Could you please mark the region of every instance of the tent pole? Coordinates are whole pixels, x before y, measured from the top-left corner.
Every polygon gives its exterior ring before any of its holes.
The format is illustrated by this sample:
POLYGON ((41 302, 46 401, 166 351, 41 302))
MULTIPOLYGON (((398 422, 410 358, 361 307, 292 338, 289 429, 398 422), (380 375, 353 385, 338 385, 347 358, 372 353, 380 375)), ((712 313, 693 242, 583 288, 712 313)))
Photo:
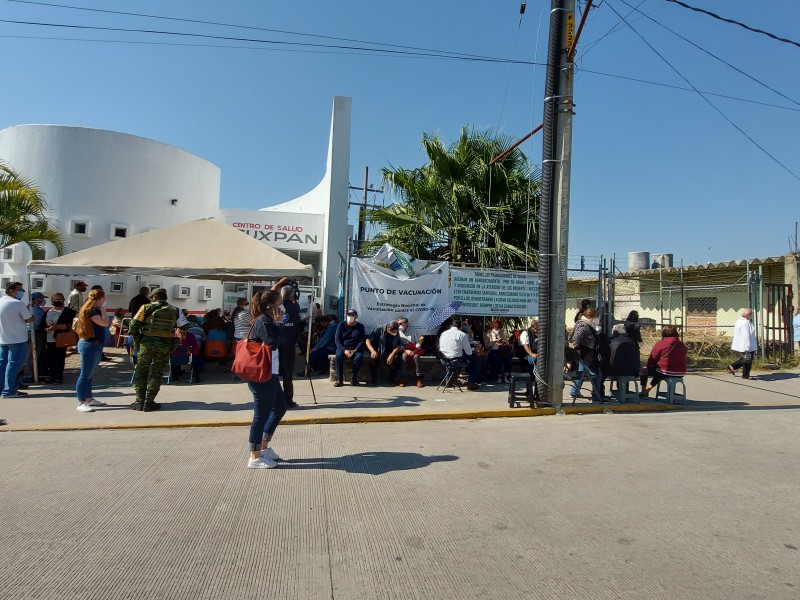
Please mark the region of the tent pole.
MULTIPOLYGON (((36 330, 35 321, 31 323, 30 335, 31 343, 31 355, 33 374, 34 383, 39 384, 38 363, 38 356, 36 340, 36 330)), ((31 299, 32 289, 32 275, 30 271, 26 269, 27 270, 29 297, 29 308, 33 314, 33 303, 31 299)))
POLYGON ((313 303, 312 305, 313 296, 309 294, 308 311, 308 336, 306 352, 306 365, 305 370, 311 389, 315 406, 317 401, 311 376, 310 359, 312 332, 312 320, 313 314, 312 309, 313 303))

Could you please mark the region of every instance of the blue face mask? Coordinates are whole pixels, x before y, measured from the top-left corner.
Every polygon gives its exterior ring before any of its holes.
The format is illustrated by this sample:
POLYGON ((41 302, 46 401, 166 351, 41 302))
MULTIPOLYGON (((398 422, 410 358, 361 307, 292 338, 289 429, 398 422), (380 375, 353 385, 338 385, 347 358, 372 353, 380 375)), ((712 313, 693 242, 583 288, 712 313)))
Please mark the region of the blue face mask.
POLYGON ((25 292, 22 290, 20 290, 16 292, 16 299, 21 300, 23 297, 25 292))

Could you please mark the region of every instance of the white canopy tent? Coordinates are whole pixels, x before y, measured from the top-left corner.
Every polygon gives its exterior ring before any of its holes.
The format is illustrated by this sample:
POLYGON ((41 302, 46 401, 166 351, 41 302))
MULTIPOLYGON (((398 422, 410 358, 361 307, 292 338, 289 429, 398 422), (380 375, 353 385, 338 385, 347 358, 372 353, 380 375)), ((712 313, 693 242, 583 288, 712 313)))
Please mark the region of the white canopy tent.
POLYGON ((314 275, 313 269, 256 240, 236 229, 213 218, 207 218, 143 233, 69 254, 50 260, 31 261, 28 272, 41 274, 68 275, 158 275, 196 279, 212 279, 228 281, 241 281, 267 279, 284 276, 295 277, 310 277, 314 275))

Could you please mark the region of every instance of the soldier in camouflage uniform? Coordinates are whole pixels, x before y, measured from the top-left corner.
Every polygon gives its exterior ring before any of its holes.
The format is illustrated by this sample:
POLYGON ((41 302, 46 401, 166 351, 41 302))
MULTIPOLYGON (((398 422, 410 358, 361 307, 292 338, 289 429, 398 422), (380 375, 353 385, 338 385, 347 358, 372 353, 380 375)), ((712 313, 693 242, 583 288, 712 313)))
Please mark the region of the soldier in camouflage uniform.
POLYGON ((160 409, 161 405, 154 401, 159 391, 162 378, 169 363, 170 355, 180 341, 174 336, 176 327, 181 338, 190 325, 179 309, 167 303, 167 293, 165 289, 159 288, 152 293, 152 302, 141 307, 130 323, 129 330, 134 342, 134 350, 139 352, 135 370, 134 381, 136 400, 129 408, 146 412, 160 409))

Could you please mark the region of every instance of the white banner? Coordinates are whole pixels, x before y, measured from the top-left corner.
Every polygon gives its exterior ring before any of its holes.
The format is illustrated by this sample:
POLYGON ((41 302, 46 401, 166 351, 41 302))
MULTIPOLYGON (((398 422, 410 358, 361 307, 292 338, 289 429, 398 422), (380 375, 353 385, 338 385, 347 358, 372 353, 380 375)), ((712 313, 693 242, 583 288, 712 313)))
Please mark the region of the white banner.
POLYGON ((390 270, 381 268, 361 259, 353 258, 351 268, 350 306, 358 311, 358 321, 364 324, 368 334, 375 328, 403 316, 409 319, 409 333, 416 335, 427 333, 426 324, 433 311, 451 301, 448 284, 449 270, 447 262, 433 264, 420 271, 417 277, 400 280, 390 270))
POLYGON ((463 302, 459 310, 459 314, 482 316, 512 316, 521 317, 538 315, 539 287, 539 279, 538 272, 530 272, 488 269, 471 269, 451 267, 451 300, 463 302))

